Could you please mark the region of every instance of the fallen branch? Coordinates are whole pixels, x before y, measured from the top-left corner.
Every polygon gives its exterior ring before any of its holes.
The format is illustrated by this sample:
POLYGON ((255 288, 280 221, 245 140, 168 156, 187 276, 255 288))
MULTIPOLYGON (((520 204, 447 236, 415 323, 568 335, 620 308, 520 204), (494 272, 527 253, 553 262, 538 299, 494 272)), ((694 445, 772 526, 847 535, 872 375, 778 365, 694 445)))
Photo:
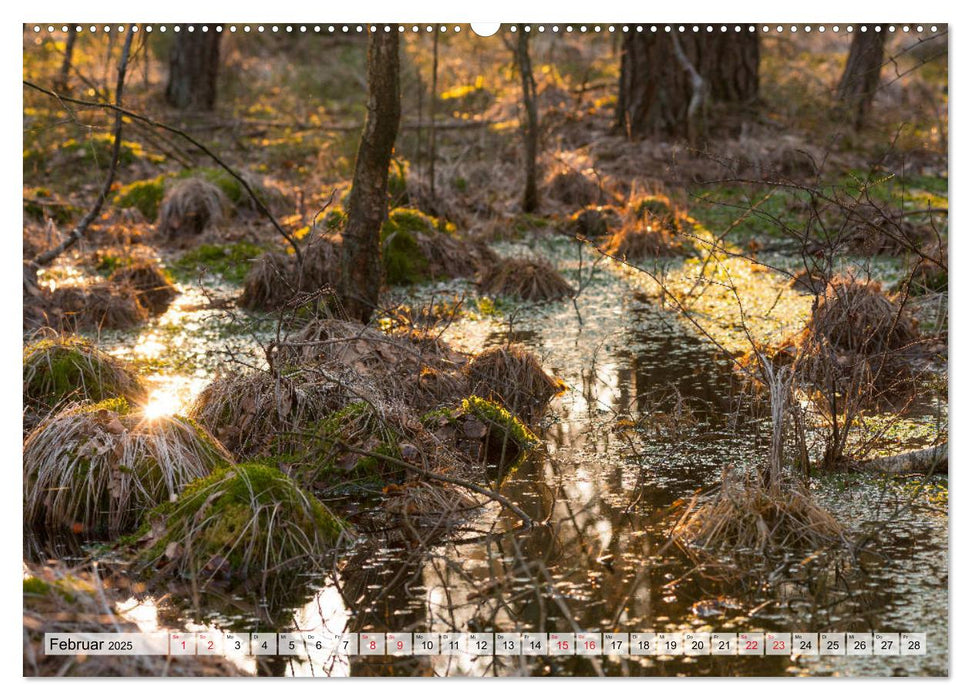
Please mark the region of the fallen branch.
POLYGON ((853 468, 858 470, 892 475, 941 473, 945 475, 948 471, 948 442, 936 446, 886 457, 872 459, 854 464, 853 468))

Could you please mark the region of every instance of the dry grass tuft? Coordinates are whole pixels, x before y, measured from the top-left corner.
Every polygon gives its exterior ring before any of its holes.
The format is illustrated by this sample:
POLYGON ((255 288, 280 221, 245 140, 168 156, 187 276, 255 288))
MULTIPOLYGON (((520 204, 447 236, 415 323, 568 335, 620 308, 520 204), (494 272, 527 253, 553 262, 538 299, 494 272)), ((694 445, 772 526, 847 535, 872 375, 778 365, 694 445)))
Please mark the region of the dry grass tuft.
POLYGON ((673 531, 674 538, 690 555, 704 567, 706 574, 724 578, 737 578, 766 572, 766 566, 796 552, 804 554, 830 549, 842 540, 844 528, 838 519, 817 503, 807 488, 796 484, 782 484, 765 487, 758 478, 725 473, 720 486, 693 500, 686 506, 673 531))
POLYGON ((575 290, 547 259, 538 256, 501 258, 486 266, 479 272, 478 283, 483 293, 494 296, 515 296, 527 301, 550 301, 572 296, 575 290))
POLYGON ((255 310, 271 310, 283 308, 297 303, 306 296, 324 288, 338 288, 341 272, 341 237, 335 234, 320 235, 302 250, 302 267, 298 264, 295 256, 277 252, 266 253, 256 260, 245 279, 243 292, 239 301, 242 307, 255 310))
POLYGON ((111 282, 124 287, 130 287, 135 290, 139 303, 151 313, 155 315, 164 313, 174 299, 178 296, 178 292, 157 264, 147 261, 141 261, 117 269, 109 278, 111 282))
POLYGON ((299 377, 291 378, 268 372, 254 372, 222 375, 207 385, 190 408, 189 415, 214 434, 238 460, 249 460, 270 456, 273 452, 294 449, 303 442, 302 433, 308 425, 343 406, 348 399, 346 391, 336 383, 302 381, 299 377))
POLYGON ((41 423, 26 439, 23 452, 25 521, 53 529, 62 528, 92 532, 120 533, 137 525, 147 510, 178 495, 186 484, 229 462, 232 458, 207 431, 191 420, 174 416, 149 419, 131 410, 123 399, 112 399, 97 404, 69 407, 41 423))
POLYGON ((826 340, 830 345, 841 350, 869 355, 901 350, 913 344, 919 338, 916 321, 906 308, 902 308, 895 299, 886 295, 879 282, 858 280, 851 275, 844 274, 834 278, 828 284, 813 313, 807 330, 817 338, 826 340))
POLYGON ((576 170, 571 169, 561 171, 553 175, 546 184, 546 195, 564 204, 576 207, 582 207, 607 203, 607 196, 600 184, 594 179, 576 170))
POLYGON ((48 318, 61 329, 73 331, 90 330, 117 330, 130 328, 146 321, 149 316, 148 310, 140 303, 137 292, 131 285, 105 282, 76 286, 58 286, 47 299, 48 318))
POLYGON ((575 212, 571 217, 571 233, 587 240, 595 240, 605 238, 610 235, 622 225, 622 216, 616 207, 592 205, 575 212))
POLYGON ((498 403, 528 424, 535 424, 542 416, 552 398, 563 391, 565 386, 561 381, 546 373, 537 357, 521 345, 514 344, 491 348, 474 357, 467 366, 465 372, 471 388, 471 393, 498 403))
POLYGON ((221 189, 203 178, 194 177, 180 180, 167 192, 160 206, 158 225, 158 233, 168 238, 192 237, 202 233, 208 228, 221 225, 230 204, 221 189))

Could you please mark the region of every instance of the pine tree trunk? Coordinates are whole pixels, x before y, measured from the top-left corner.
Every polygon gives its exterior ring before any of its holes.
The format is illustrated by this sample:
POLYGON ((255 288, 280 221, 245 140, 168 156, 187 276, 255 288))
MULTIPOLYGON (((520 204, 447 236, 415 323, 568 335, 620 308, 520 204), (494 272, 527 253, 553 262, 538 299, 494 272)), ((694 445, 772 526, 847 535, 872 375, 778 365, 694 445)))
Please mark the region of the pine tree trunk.
POLYGON ((847 62, 837 90, 837 99, 852 120, 855 129, 859 130, 864 124, 869 113, 873 98, 878 86, 883 60, 883 51, 885 40, 885 33, 872 30, 864 32, 857 28, 852 41, 847 62))
MULTIPOLYGON (((616 118, 616 126, 632 139, 659 136, 686 138, 690 130, 688 114, 696 89, 692 82, 692 76, 679 59, 672 37, 667 32, 631 32, 624 36, 616 118)), ((707 86, 707 99, 714 102, 744 104, 754 102, 758 96, 759 80, 758 76, 759 46, 757 33, 745 31, 711 34, 681 33, 677 38, 684 56, 707 86)))
POLYGON ((377 305, 383 276, 381 254, 380 229, 387 216, 387 192, 389 168, 400 120, 398 33, 377 31, 369 35, 367 64, 368 82, 367 118, 359 147, 348 205, 348 221, 343 234, 341 295, 348 317, 365 323, 369 321, 377 305))
POLYGON ((181 31, 176 34, 170 55, 170 69, 165 95, 166 100, 171 106, 181 109, 197 111, 212 111, 216 101, 220 35, 211 26, 208 32, 202 31, 202 25, 193 25, 194 31, 188 32, 189 25, 183 25, 181 31))

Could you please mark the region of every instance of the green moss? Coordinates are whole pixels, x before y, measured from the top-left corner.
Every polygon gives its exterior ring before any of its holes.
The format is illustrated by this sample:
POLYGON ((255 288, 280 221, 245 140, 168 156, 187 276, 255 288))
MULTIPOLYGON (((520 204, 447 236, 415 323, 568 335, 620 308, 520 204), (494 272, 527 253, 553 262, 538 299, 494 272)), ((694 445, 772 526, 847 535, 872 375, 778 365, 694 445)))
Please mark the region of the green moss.
POLYGON ((386 283, 393 285, 404 285, 417 283, 427 280, 430 262, 423 252, 418 242, 418 235, 433 236, 454 234, 455 226, 443 219, 435 218, 415 209, 398 208, 391 211, 382 228, 381 234, 386 283))
POLYGON ((167 176, 161 175, 156 178, 136 181, 122 187, 114 197, 113 204, 118 207, 138 209, 147 220, 154 221, 157 217, 164 194, 165 184, 167 176))
POLYGON ((247 274, 255 261, 264 251, 261 247, 245 241, 229 244, 203 244, 185 253, 170 267, 175 278, 181 281, 191 281, 202 271, 217 274, 227 281, 236 284, 242 284, 247 274))
POLYGON ((382 456, 400 460, 399 442, 403 439, 387 426, 366 402, 354 402, 309 425, 297 442, 283 437, 275 452, 280 467, 288 470, 299 482, 317 490, 346 491, 350 487, 380 488, 390 483, 400 481, 403 475, 401 467, 393 461, 382 459, 382 456), (372 454, 361 454, 354 450, 362 450, 372 454))
POLYGON ((240 182, 222 168, 197 168, 180 171, 176 177, 180 179, 195 177, 202 178, 219 188, 234 205, 239 205, 249 199, 249 194, 240 182))
POLYGON ((23 596, 46 597, 54 595, 58 595, 66 602, 73 603, 77 600, 77 596, 71 589, 69 585, 69 581, 48 582, 34 576, 29 576, 23 579, 23 596))
POLYGON ((54 339, 45 339, 32 344, 25 348, 23 362, 23 390, 25 402, 34 406, 52 408, 66 400, 84 400, 97 403, 106 399, 121 398, 136 400, 142 397, 144 393, 137 376, 116 359, 102 352, 87 341, 73 336, 67 336, 54 339))
POLYGON ((53 588, 50 584, 40 579, 31 576, 23 579, 23 591, 24 595, 32 595, 41 596, 49 594, 53 588))
MULTIPOLYGON (((276 469, 260 464, 242 464, 216 470, 209 476, 190 483, 176 501, 154 508, 147 521, 157 528, 161 525, 161 536, 138 555, 140 563, 151 564, 163 559, 174 544, 182 553, 177 562, 180 573, 191 576, 217 561, 228 562, 228 574, 241 579, 259 572, 269 575, 301 568, 307 559, 322 556, 337 540, 346 525, 315 498, 302 490, 288 477, 276 469)), ((146 536, 154 526, 143 527, 141 535, 146 536)))
POLYGON ((99 411, 110 411, 120 415, 127 415, 131 413, 131 406, 125 398, 109 398, 98 402, 86 404, 80 407, 75 411, 78 413, 95 413, 99 411))
POLYGON ((527 450, 539 444, 540 440, 529 428, 507 410, 495 402, 473 395, 462 401, 461 408, 464 413, 473 415, 493 429, 497 429, 506 437, 513 440, 521 450, 527 450))

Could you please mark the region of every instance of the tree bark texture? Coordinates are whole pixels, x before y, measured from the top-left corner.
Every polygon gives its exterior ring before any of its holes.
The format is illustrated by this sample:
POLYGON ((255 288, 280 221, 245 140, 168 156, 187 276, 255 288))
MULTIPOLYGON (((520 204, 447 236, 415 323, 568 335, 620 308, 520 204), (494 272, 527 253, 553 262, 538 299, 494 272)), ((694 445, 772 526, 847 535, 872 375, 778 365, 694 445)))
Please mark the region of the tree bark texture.
POLYGON ((214 108, 217 94, 217 79, 219 63, 219 47, 221 34, 211 27, 205 33, 200 25, 183 25, 181 31, 176 34, 170 54, 168 81, 165 94, 166 101, 172 106, 180 109, 198 111, 210 111, 214 108), (188 31, 189 26, 193 27, 195 31, 188 31))
POLYGON ((348 317, 365 323, 369 321, 377 305, 383 276, 380 231, 387 214, 389 168, 400 120, 398 31, 384 32, 380 30, 369 34, 367 63, 368 85, 367 117, 359 146, 348 206, 348 221, 343 234, 341 295, 348 317))
MULTIPOLYGON (((624 35, 616 120, 616 126, 633 139, 659 136, 685 138, 689 136, 689 110, 697 90, 691 72, 685 69, 670 35, 660 32, 632 32, 624 35)), ((678 36, 681 52, 706 85, 709 99, 714 102, 744 104, 757 100, 759 85, 759 45, 757 32, 685 33, 678 36)))
POLYGON ((536 100, 536 83, 533 75, 529 51, 529 34, 524 31, 524 26, 520 25, 517 38, 516 55, 521 78, 523 97, 523 105, 526 115, 526 121, 524 131, 525 183, 522 208, 525 213, 537 211, 539 204, 537 185, 538 121, 538 114, 536 100))
POLYGON ((851 119, 855 130, 862 128, 870 111, 874 95, 878 87, 883 60, 883 52, 885 40, 885 33, 872 30, 864 32, 857 27, 853 37, 846 65, 837 90, 837 99, 851 119))

